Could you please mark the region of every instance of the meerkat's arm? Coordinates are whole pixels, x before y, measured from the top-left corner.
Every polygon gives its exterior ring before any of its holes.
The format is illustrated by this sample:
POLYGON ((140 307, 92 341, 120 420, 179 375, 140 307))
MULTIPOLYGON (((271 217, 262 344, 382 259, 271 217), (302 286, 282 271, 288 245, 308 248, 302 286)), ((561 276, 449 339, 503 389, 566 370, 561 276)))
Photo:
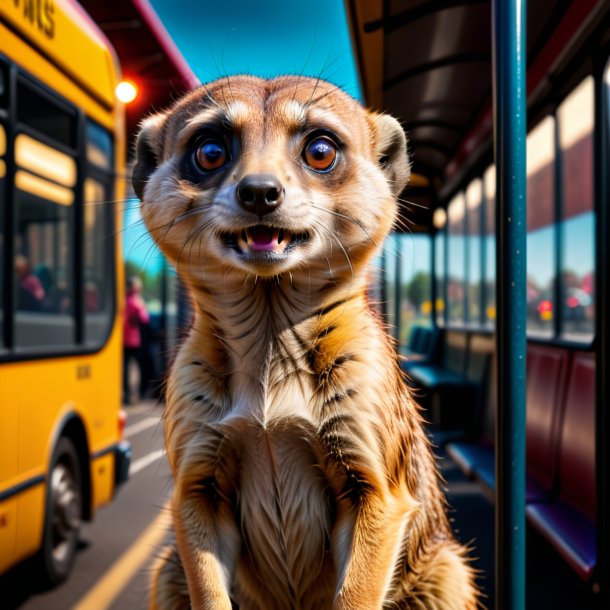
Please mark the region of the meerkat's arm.
POLYGON ((212 493, 189 499, 180 498, 174 503, 177 508, 174 517, 177 541, 187 580, 192 608, 198 610, 231 610, 232 606, 229 591, 231 578, 235 570, 235 564, 239 549, 240 541, 239 533, 229 509, 217 503, 212 493))
POLYGON ((341 576, 333 610, 380 610, 392 580, 404 537, 404 532, 414 508, 406 505, 403 499, 385 497, 378 490, 365 492, 355 512, 353 506, 347 503, 340 505, 336 533, 336 544, 341 545, 343 540, 350 540, 349 549, 336 549, 337 554, 342 557, 341 576))

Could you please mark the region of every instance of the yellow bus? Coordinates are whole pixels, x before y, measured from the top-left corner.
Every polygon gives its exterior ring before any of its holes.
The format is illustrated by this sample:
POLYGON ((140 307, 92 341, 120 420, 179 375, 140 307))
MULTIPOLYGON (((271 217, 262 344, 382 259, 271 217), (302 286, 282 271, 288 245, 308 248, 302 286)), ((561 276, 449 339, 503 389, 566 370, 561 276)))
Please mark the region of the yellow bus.
POLYGON ((91 519, 97 509, 112 499, 118 486, 127 476, 131 448, 122 438, 124 414, 121 410, 122 302, 122 266, 117 236, 120 228, 120 207, 111 202, 123 200, 124 148, 124 111, 114 98, 120 72, 111 46, 74 0, 0 0, 0 574, 24 558, 35 555, 42 572, 52 584, 65 579, 74 560, 80 521, 91 519))

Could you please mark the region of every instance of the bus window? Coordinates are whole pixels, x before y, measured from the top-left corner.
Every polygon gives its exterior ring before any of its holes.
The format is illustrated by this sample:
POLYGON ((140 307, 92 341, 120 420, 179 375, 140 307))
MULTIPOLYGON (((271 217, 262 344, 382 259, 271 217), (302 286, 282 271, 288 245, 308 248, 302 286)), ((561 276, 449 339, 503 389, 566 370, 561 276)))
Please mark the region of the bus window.
POLYGON ((446 228, 447 214, 444 208, 440 207, 434 211, 434 226, 437 231, 434 237, 434 258, 435 262, 434 269, 434 277, 436 292, 436 304, 435 302, 436 324, 441 327, 445 325, 445 286, 446 270, 445 266, 446 240, 446 228))
POLYGON ((31 128, 35 129, 38 133, 51 138, 56 142, 70 148, 76 148, 76 114, 73 110, 63 106, 59 101, 38 92, 36 88, 21 77, 17 86, 17 121, 31 128))
POLYGON ((484 317, 486 326, 494 326, 496 317, 496 306, 495 302, 496 294, 496 284, 495 280, 496 276, 496 239, 495 235, 496 177, 495 166, 491 165, 485 172, 483 177, 485 201, 484 227, 484 240, 485 262, 484 278, 485 286, 485 313, 484 317))
MULTIPOLYGON (((5 187, 6 165, 5 159, 7 142, 5 126, 0 121, 0 270, 4 270, 4 230, 5 204, 4 199, 5 187)), ((3 328, 4 314, 4 295, 3 288, 4 282, 0 281, 0 347, 3 347, 5 344, 3 328)), ((3 274, 3 271, 0 271, 0 278, 3 274)))
MULTIPOLYGON (((8 68, 6 64, 0 61, 0 278, 2 277, 4 266, 4 242, 5 195, 6 189, 5 182, 7 170, 6 158, 7 146, 7 135, 6 128, 1 119, 7 119, 6 114, 1 110, 8 107, 8 68)), ((3 330, 4 316, 4 282, 0 280, 0 348, 5 346, 5 339, 3 330)))
POLYGON ((420 234, 412 235, 405 234, 399 236, 401 263, 400 274, 400 349, 406 348, 412 326, 431 326, 432 322, 431 285, 431 244, 429 236, 420 234))
POLYGON ((594 332, 594 240, 595 233, 593 205, 593 141, 592 137, 594 118, 594 79, 588 76, 559 106, 557 116, 561 157, 562 215, 560 220, 561 256, 560 281, 562 317, 562 334, 566 339, 579 340, 591 340, 594 332))
POLYGON ((461 325, 465 322, 465 274, 466 270, 465 251, 465 216, 466 208, 464 195, 460 193, 452 199, 448 207, 448 261, 447 278, 448 324, 461 325))
POLYGON ((113 309, 114 285, 112 267, 112 231, 106 208, 109 194, 106 184, 88 176, 84 185, 84 274, 85 342, 93 346, 102 344, 109 332, 113 309))
POLYGON ((111 135, 100 126, 88 121, 86 149, 87 153, 87 176, 84 183, 84 274, 85 342, 91 346, 101 345, 109 333, 114 309, 114 265, 113 246, 114 242, 112 176, 113 148, 111 135))
POLYGON ((377 254, 372 259, 369 268, 367 283, 367 292, 370 302, 379 313, 383 313, 382 302, 382 295, 381 284, 383 264, 382 254, 377 254))
POLYGON ((468 321, 470 326, 479 326, 481 321, 481 237, 483 208, 482 203, 483 188, 481 179, 477 178, 470 183, 466 191, 467 224, 466 232, 467 259, 468 263, 467 283, 468 321))
POLYGON ((15 140, 15 205, 16 229, 15 242, 15 289, 17 296, 17 307, 15 339, 17 347, 56 346, 73 344, 75 340, 74 295, 74 280, 72 270, 72 263, 74 259, 74 222, 75 186, 77 177, 76 164, 72 157, 24 133, 20 133, 15 140))
POLYGON ((88 163, 103 170, 109 171, 113 171, 113 146, 111 134, 105 129, 90 121, 87 121, 87 133, 86 154, 88 163))
POLYGON ((391 234, 386 239, 384 247, 383 265, 384 273, 384 294, 385 300, 384 305, 384 309, 386 316, 386 323, 388 324, 391 334, 396 337, 397 327, 398 321, 395 314, 396 310, 396 299, 398 298, 396 280, 396 261, 398 253, 398 238, 396 234, 391 234))
POLYGON ((8 68, 6 64, 0 61, 0 108, 7 108, 9 99, 8 90, 8 85, 9 79, 8 72, 8 68))
POLYGON ((553 319, 556 305, 554 297, 555 242, 554 205, 554 139, 555 123, 553 118, 549 116, 530 132, 527 138, 527 328, 530 335, 550 337, 553 333, 553 319))

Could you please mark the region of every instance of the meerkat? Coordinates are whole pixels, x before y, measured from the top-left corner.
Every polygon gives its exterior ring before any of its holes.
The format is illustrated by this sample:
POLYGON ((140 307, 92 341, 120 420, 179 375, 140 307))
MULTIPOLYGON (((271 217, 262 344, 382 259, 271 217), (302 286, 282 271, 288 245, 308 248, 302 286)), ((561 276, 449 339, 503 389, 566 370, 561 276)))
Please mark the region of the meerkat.
POLYGON ((133 183, 147 228, 190 291, 194 312, 193 324, 175 359, 168 378, 164 424, 167 455, 175 483, 172 502, 176 544, 166 549, 155 572, 150 605, 151 609, 262 610, 372 610, 382 609, 471 610, 479 606, 474 572, 450 528, 435 462, 418 407, 406 387, 392 341, 367 297, 367 269, 396 219, 398 198, 410 174, 405 134, 396 118, 369 111, 337 87, 318 79, 286 76, 270 80, 241 75, 218 80, 187 95, 166 112, 146 119, 137 138, 133 183))

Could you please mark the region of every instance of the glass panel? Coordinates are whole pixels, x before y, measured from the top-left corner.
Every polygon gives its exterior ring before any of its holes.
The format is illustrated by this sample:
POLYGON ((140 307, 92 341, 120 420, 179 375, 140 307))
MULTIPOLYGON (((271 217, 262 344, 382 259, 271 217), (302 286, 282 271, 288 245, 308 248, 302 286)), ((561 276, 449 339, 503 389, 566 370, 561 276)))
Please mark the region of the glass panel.
POLYGON ((369 301, 377 312, 382 313, 382 266, 383 262, 381 254, 373 256, 368 270, 367 283, 367 292, 369 301))
POLYGON ((102 181, 90 177, 85 180, 84 191, 84 251, 85 257, 84 274, 85 342, 90 345, 100 345, 109 333, 113 315, 114 285, 113 255, 114 241, 112 226, 112 214, 113 206, 109 203, 111 186, 108 179, 102 181))
POLYGON ((429 235, 399 235, 401 263, 400 294, 400 313, 401 317, 400 328, 400 349, 405 350, 413 326, 432 326, 431 279, 431 241, 429 235))
POLYGON ((3 330, 4 312, 3 306, 4 302, 4 276, 3 278, 5 248, 4 243, 4 231, 5 205, 4 201, 5 187, 6 165, 5 157, 6 153, 6 130, 3 124, 0 122, 0 346, 4 346, 5 343, 3 330))
POLYGON ((105 129, 92 122, 87 122, 87 138, 86 153, 88 162, 98 167, 105 169, 112 170, 113 166, 113 144, 111 134, 105 129))
POLYGON ((111 133, 91 121, 87 121, 86 136, 86 150, 88 165, 84 188, 84 285, 85 343, 91 346, 101 345, 109 334, 113 320, 115 293, 115 249, 113 187, 113 176, 107 172, 99 172, 96 168, 111 170, 113 166, 114 147, 111 133))
POLYGON ((445 320, 445 284, 446 274, 445 259, 446 237, 446 228, 438 231, 434 238, 435 244, 435 269, 436 293, 436 302, 435 306, 436 314, 436 324, 439 326, 444 326, 445 320))
POLYGON ((465 320, 465 274, 466 270, 465 247, 465 214, 466 208, 464 195, 460 192, 450 203, 448 207, 448 283, 447 290, 448 312, 448 324, 463 324, 465 320))
MULTIPOLYGON (((178 343, 178 335, 174 332, 178 327, 178 279, 174 267, 166 263, 165 267, 165 271, 167 279, 167 293, 166 314, 164 351, 162 355, 163 360, 162 365, 158 370, 160 372, 166 370, 167 365, 165 361, 169 354, 174 353, 178 343)), ((376 286, 380 286, 379 281, 376 286)))
POLYGON ((397 290, 396 283, 396 260, 398 249, 397 235, 394 234, 387 236, 384 247, 384 274, 385 296, 384 310, 386 313, 386 322, 389 328, 389 332, 396 337, 396 326, 397 322, 395 313, 396 309, 397 290))
POLYGON ((25 134, 19 134, 15 140, 15 161, 17 165, 31 173, 70 189, 75 186, 77 176, 76 163, 72 157, 25 134))
MULTIPOLYGON (((16 329, 16 343, 17 347, 58 346, 73 344, 75 340, 74 297, 74 280, 72 270, 72 263, 74 259, 73 229, 74 215, 74 191, 45 178, 41 178, 19 168, 16 175, 15 208, 17 232, 15 238, 15 277, 17 300, 16 329)), ((62 153, 34 140, 19 140, 19 135, 16 142, 16 159, 29 165, 28 157, 17 151, 17 144, 30 141, 41 146, 36 149, 40 157, 40 167, 49 167, 62 153)))
POLYGON ((17 88, 17 120, 22 123, 31 127, 43 134, 68 147, 75 148, 76 136, 76 128, 75 113, 71 112, 38 92, 30 84, 20 79, 17 88))
POLYGON ((481 322, 481 225, 483 208, 482 207, 482 182, 479 178, 471 182, 466 191, 467 222, 468 280, 467 300, 468 304, 468 325, 479 326, 481 322))
POLYGON ((4 108, 8 107, 9 96, 8 93, 9 79, 9 75, 8 66, 4 63, 0 61, 0 108, 4 108))
POLYGON ((529 335, 552 336, 555 307, 553 287, 555 272, 555 240, 554 209, 554 137, 555 125, 553 117, 547 117, 527 136, 527 281, 527 326, 529 335))
MULTIPOLYGON (((148 233, 141 217, 139 201, 132 199, 126 201, 124 220, 124 228, 122 232, 126 279, 138 277, 144 286, 141 294, 150 317, 149 324, 141 326, 141 343, 142 367, 140 371, 144 379, 153 382, 149 389, 156 388, 159 375, 166 370, 166 358, 171 357, 169 350, 176 343, 176 326, 175 277, 167 271, 167 265, 164 258, 148 233)), ((140 387, 141 394, 147 391, 144 383, 140 387)))
POLYGON ((562 197, 561 240, 561 262, 560 281, 562 316, 562 335, 567 339, 588 341, 592 339, 594 331, 594 259, 595 225, 593 209, 593 144, 594 104, 594 78, 588 77, 568 96, 558 109, 559 139, 561 150, 562 197))
POLYGON ((54 183, 22 170, 18 170, 15 175, 15 185, 18 189, 31 194, 48 200, 60 205, 71 206, 74 202, 74 191, 54 183))
POLYGON ((496 318, 496 240, 495 232, 496 196, 496 175, 495 166, 491 165, 486 171, 484 175, 485 212, 484 236, 485 256, 485 320, 487 325, 494 326, 496 318))

